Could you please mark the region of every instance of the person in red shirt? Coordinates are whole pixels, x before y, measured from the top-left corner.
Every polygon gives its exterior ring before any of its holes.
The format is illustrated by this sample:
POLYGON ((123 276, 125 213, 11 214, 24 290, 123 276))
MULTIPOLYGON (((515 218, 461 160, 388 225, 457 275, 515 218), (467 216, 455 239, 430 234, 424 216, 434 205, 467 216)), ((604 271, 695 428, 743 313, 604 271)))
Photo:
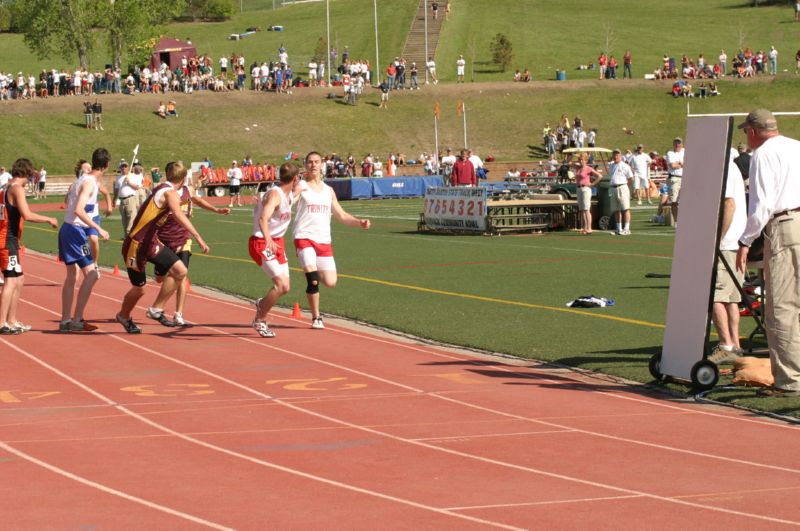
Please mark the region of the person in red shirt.
POLYGON ((476 172, 474 166, 468 157, 468 151, 464 149, 460 153, 460 157, 453 166, 452 175, 452 182, 454 186, 465 186, 472 187, 477 185, 477 181, 476 172))

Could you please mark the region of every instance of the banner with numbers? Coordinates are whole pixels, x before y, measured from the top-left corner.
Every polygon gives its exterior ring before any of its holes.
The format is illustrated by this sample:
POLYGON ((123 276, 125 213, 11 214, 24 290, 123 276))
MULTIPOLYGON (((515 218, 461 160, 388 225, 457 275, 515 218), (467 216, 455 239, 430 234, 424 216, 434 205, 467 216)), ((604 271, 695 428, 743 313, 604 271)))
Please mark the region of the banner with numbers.
POLYGON ((487 206, 487 189, 482 187, 475 188, 455 187, 430 187, 425 191, 424 220, 426 226, 431 229, 461 231, 485 232, 486 228, 487 206))

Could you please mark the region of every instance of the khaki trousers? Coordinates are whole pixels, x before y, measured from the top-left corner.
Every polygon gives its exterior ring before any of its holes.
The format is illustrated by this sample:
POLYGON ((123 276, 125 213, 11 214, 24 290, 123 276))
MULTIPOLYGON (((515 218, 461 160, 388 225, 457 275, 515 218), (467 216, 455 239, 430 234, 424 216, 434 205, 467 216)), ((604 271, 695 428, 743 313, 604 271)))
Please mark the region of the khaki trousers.
POLYGON ((121 215, 122 225, 126 236, 130 231, 138 211, 138 202, 136 194, 120 201, 119 209, 121 215))
POLYGON ((790 212, 789 214, 773 218, 764 230, 765 242, 766 320, 767 335, 775 387, 780 389, 800 391, 800 212, 790 212))

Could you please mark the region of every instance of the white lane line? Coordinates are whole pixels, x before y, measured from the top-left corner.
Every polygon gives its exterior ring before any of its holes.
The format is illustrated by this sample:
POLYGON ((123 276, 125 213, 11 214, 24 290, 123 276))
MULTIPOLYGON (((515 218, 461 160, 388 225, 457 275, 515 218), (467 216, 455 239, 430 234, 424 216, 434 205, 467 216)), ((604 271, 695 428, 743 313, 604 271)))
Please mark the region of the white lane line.
POLYGON ((540 506, 575 503, 581 503, 603 501, 609 501, 638 498, 642 498, 642 496, 636 495, 626 495, 622 496, 596 497, 589 498, 569 499, 545 501, 527 502, 503 504, 482 505, 478 506, 449 507, 446 509, 456 511, 463 511, 489 509, 519 507, 540 506))
MULTIPOLYGON (((290 468, 260 459, 203 441, 167 427, 114 402, 113 400, 75 379, 32 354, 17 347, 13 348, 20 353, 85 391, 122 412, 158 430, 199 446, 240 459, 286 473, 347 490, 443 515, 504 529, 524 531, 520 528, 453 512, 402 498, 363 488, 290 468)), ((383 435, 380 431, 361 427, 310 411, 272 397, 266 394, 200 368, 112 334, 106 336, 131 346, 185 367, 189 368, 218 380, 294 410, 338 424, 379 435, 383 435)), ((60 314, 24 299, 23 302, 56 316, 60 314)), ((394 439, 404 440, 398 437, 389 436, 394 439)), ((1 339, 5 343, 9 343, 1 339)))
MULTIPOLYGON (((345 421, 291 404, 195 366, 119 337, 111 336, 132 346, 217 379, 256 395, 275 402, 297 411, 355 429, 394 440, 512 469, 530 472, 553 478, 630 494, 640 495, 651 499, 713 511, 780 523, 800 525, 800 521, 791 521, 767 516, 689 502, 678 499, 560 474, 454 450, 401 437, 395 435, 345 421)), ((491 409, 433 393, 431 396, 470 408, 496 414, 504 417, 520 419, 564 430, 572 430, 576 432, 622 442, 628 442, 639 445, 691 455, 797 474, 800 470, 730 458, 631 439, 584 430, 491 409)), ((224 331, 206 326, 201 326, 217 333, 247 340, 224 331)), ((54 315, 58 313, 30 302, 24 301, 54 315)), ((263 346, 264 342, 251 342, 263 346)), ((48 281, 52 281, 43 277, 38 277, 48 281)))
MULTIPOLYGON (((62 476, 95 489, 170 515, 212 528, 222 530, 231 530, 231 528, 149 501, 104 485, 72 473, 68 471, 39 459, 11 446, 0 440, 0 448, 22 459, 62 476)), ((15 345, 4 339, 0 338, 0 342, 4 343, 10 348, 26 356, 72 382, 104 402, 110 405, 110 401, 101 395, 95 393, 79 383, 71 379, 56 369, 40 361, 15 345)))
POLYGON ((515 432, 504 433, 484 434, 469 434, 454 436, 435 437, 423 438, 414 438, 409 440, 418 441, 434 442, 452 440, 468 440, 484 438, 490 438, 535 435, 565 433, 573 432, 576 430, 546 430, 544 431, 537 431, 515 432))

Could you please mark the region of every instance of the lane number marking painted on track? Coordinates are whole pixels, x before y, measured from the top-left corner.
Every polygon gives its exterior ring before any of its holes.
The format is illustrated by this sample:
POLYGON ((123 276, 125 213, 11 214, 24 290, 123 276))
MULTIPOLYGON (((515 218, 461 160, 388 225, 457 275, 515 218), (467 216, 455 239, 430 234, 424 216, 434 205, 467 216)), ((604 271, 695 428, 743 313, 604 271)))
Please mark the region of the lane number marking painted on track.
POLYGON ((282 384, 283 389, 295 391, 324 391, 347 390, 359 389, 367 387, 367 384, 353 383, 343 383, 348 379, 345 377, 335 377, 326 379, 314 378, 269 380, 265 382, 269 385, 273 385, 282 384))
POLYGON ((18 390, 0 390, 0 403, 8 404, 13 403, 19 403, 36 400, 61 394, 61 391, 30 392, 25 392, 18 390))
POLYGON ((182 397, 208 395, 216 393, 211 389, 209 384, 190 384, 170 383, 168 384, 149 384, 124 387, 120 391, 133 393, 137 396, 146 397, 182 397))

